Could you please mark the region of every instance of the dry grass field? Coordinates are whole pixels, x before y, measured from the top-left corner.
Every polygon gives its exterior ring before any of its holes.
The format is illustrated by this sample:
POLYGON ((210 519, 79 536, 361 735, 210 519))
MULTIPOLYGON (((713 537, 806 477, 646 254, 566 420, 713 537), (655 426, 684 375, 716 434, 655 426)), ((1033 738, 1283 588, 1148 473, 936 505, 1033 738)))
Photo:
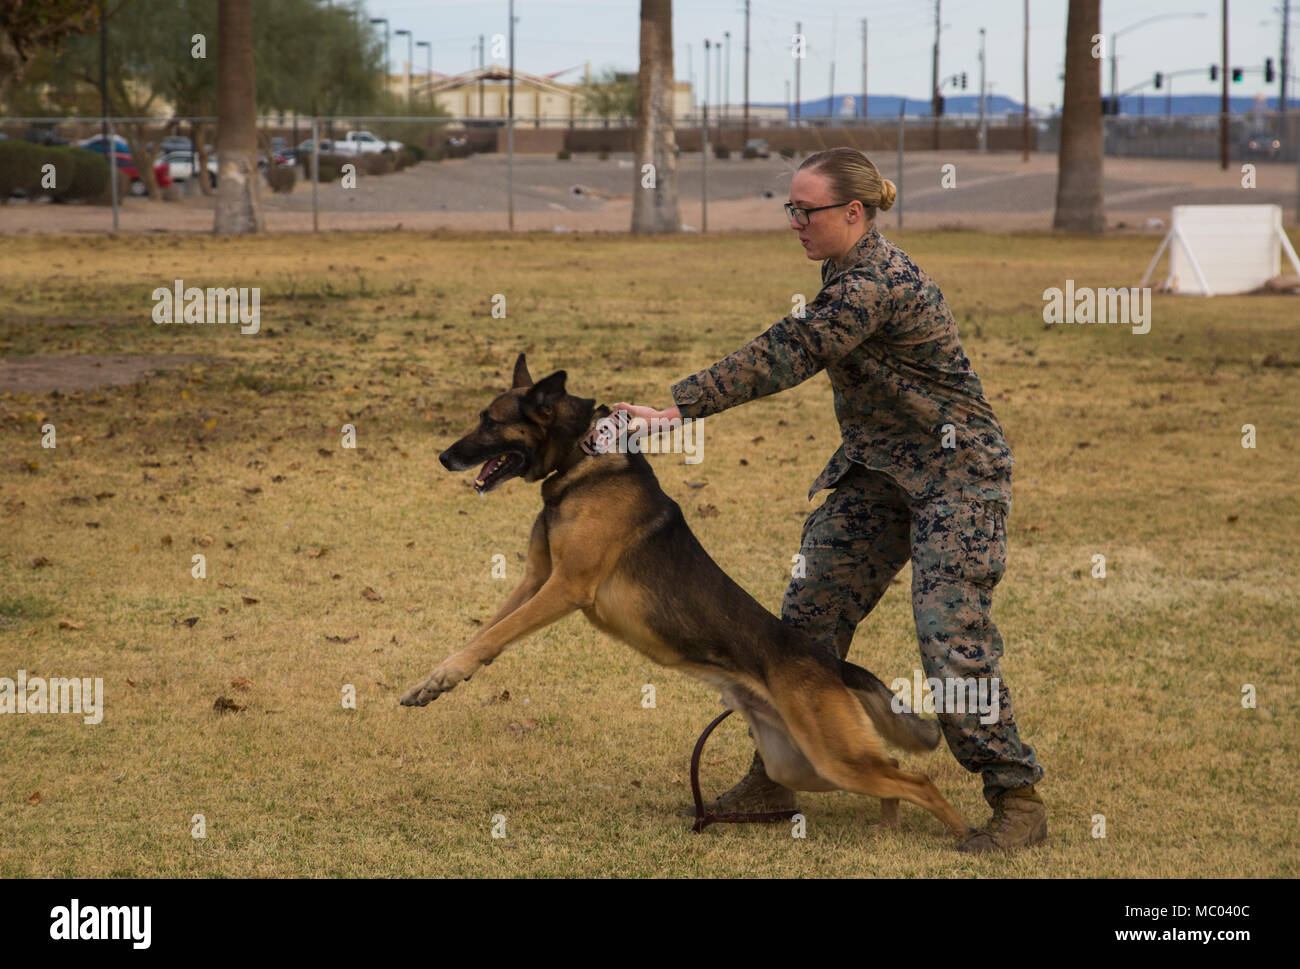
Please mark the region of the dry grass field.
MULTIPOLYGON (((1006 575, 993 597, 1020 726, 1044 765, 1050 843, 1010 857, 966 859, 931 815, 904 804, 898 831, 881 828, 878 803, 847 794, 801 794, 807 838, 779 826, 717 826, 697 837, 675 812, 689 801, 688 754, 719 702, 705 685, 658 668, 573 616, 529 639, 427 709, 400 708, 396 698, 469 637, 517 581, 539 491, 517 479, 481 500, 436 457, 507 382, 515 353, 526 349, 535 377, 563 367, 575 394, 667 406, 669 383, 717 360, 788 312, 793 293, 815 294, 819 278, 787 233, 651 240, 622 236, 381 233, 216 240, 205 236, 0 238, 0 567, 0 676, 103 677, 106 710, 97 726, 72 715, 0 715, 0 876, 1298 876, 1296 815, 1300 792, 1296 657, 1300 514, 1300 300, 1280 295, 1209 299, 1156 295, 1149 334, 1114 326, 1044 326, 1045 287, 1134 285, 1158 239, 887 231, 942 287, 1017 459, 1006 575), (261 286, 261 330, 151 322, 151 291, 178 278, 193 286, 261 286), (42 355, 87 357, 67 366, 30 367, 42 355), (656 686, 657 707, 642 709, 642 685, 656 686), (1257 428, 1258 447, 1242 448, 1242 425, 1257 428), (206 579, 191 577, 193 555, 206 555, 206 579), (492 318, 493 294, 505 295, 507 318, 492 318), (57 448, 41 447, 44 424, 56 426, 57 448), (356 449, 339 446, 347 423, 356 426, 356 449), (492 578, 495 554, 506 557, 507 579, 492 578), (1105 555, 1106 578, 1093 578, 1093 555, 1105 555), (204 815, 206 838, 191 837, 194 815, 204 815), (132 370, 115 356, 148 355, 132 370), (244 709, 216 713, 219 696, 244 709)), ((789 392, 707 419, 703 464, 653 457, 661 481, 715 560, 767 607, 778 610, 813 480, 839 439, 822 375, 789 392)), ((858 634, 850 657, 888 681, 919 666, 906 569, 858 634)), ((988 819, 977 781, 941 749, 903 764, 927 772, 973 826, 988 819)), ((711 740, 701 775, 707 793, 728 787, 747 766, 751 746, 733 718, 711 740)))

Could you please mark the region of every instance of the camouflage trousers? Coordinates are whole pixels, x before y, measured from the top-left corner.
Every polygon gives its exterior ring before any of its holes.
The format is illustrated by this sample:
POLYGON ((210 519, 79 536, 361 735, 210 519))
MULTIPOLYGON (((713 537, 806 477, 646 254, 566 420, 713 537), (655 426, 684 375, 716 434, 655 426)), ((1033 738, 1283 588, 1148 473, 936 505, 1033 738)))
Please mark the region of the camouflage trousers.
POLYGON ((889 476, 855 464, 804 524, 801 543, 802 569, 797 568, 784 596, 781 618, 845 659, 857 626, 873 609, 909 557, 912 561, 912 602, 924 675, 909 677, 913 683, 933 676, 947 685, 959 677, 958 687, 968 698, 982 679, 980 696, 996 700, 981 713, 970 703, 936 701, 935 711, 951 752, 968 771, 983 774, 984 796, 991 805, 1002 790, 1035 783, 1044 775, 1032 748, 1019 738, 1009 690, 998 666, 1004 643, 990 616, 993 589, 1005 571, 1007 502, 980 500, 972 492, 941 495, 916 503, 889 476))

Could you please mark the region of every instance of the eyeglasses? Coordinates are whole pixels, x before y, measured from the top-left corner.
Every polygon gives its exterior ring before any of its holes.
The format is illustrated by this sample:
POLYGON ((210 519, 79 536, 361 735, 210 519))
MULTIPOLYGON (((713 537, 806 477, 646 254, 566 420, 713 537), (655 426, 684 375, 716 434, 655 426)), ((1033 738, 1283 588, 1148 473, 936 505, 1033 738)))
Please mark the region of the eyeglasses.
POLYGON ((790 201, 783 204, 788 219, 793 218, 800 227, 807 227, 810 223, 809 217, 812 213, 826 209, 845 206, 852 203, 852 199, 848 202, 840 203, 811 208, 800 208, 795 206, 790 201))

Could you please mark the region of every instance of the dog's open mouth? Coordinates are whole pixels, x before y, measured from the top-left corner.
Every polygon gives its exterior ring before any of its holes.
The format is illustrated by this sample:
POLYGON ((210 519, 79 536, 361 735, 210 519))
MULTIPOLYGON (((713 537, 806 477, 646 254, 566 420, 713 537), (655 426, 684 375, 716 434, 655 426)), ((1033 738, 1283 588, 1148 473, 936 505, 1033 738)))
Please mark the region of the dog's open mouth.
POLYGON ((520 453, 512 451, 492 458, 483 466, 475 480, 474 487, 481 496, 493 489, 503 481, 520 473, 524 464, 524 458, 520 453))

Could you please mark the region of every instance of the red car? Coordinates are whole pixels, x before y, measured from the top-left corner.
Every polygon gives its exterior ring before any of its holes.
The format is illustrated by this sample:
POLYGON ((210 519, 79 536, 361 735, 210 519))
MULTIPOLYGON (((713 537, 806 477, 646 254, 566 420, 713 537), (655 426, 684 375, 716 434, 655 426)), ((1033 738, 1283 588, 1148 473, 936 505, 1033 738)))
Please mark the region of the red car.
MULTIPOLYGON (((117 167, 131 178, 130 191, 133 196, 145 196, 147 192, 147 187, 142 179, 130 155, 124 152, 116 152, 114 156, 117 167)), ((154 166, 154 173, 159 188, 164 189, 172 185, 168 164, 163 163, 154 166)))

